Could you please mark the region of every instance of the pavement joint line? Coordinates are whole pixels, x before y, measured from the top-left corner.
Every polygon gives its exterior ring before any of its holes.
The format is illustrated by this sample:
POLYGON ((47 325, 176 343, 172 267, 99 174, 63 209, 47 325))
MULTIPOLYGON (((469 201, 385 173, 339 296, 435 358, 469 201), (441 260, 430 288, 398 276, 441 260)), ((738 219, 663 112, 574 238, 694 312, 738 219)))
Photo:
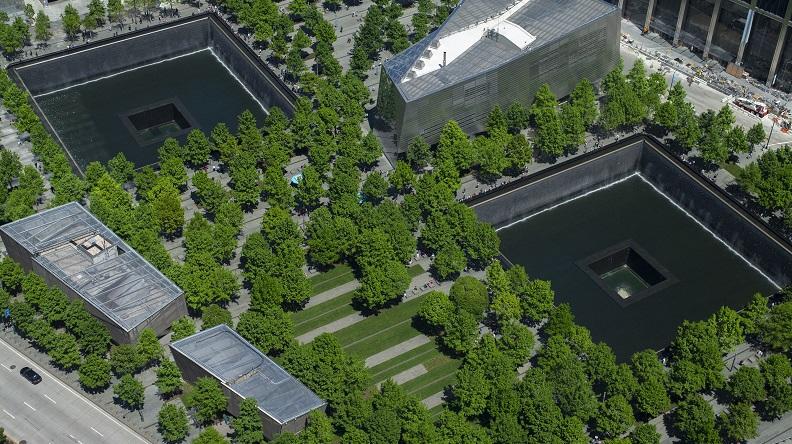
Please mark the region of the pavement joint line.
MULTIPOLYGON (((148 444, 151 444, 127 425, 121 422, 104 410, 99 407, 83 395, 77 392, 52 374, 33 362, 33 360, 27 357, 10 345, 4 340, 0 339, 0 342, 6 347, 18 356, 23 359, 30 362, 32 366, 51 376, 53 381, 99 412, 111 421, 125 430, 141 442, 148 444)), ((13 418, 13 415, 8 414, 13 418)), ((5 413, 9 413, 4 410, 5 413)))
POLYGON ((6 410, 4 409, 2 409, 3 412, 13 419, 16 419, 15 416, 14 416, 6 410))
POLYGON ((97 430, 91 426, 90 425, 90 429, 99 435, 99 436, 104 437, 104 435, 97 430))
POLYGON ((44 394, 43 396, 53 403, 53 404, 57 404, 56 401, 49 397, 48 395, 44 394))
POLYGON ((36 409, 25 401, 23 401, 23 405, 24 404, 29 408, 34 411, 36 411, 36 409))

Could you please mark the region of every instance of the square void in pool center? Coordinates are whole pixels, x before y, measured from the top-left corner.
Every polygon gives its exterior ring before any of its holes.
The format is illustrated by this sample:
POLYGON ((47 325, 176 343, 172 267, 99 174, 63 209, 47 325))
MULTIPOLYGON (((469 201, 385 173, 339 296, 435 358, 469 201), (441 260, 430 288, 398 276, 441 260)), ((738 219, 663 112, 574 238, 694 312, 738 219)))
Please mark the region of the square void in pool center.
POLYGON ((198 128, 208 134, 217 123, 225 122, 232 131, 236 130, 237 115, 248 109, 261 121, 266 117, 266 113, 257 102, 207 48, 201 51, 54 92, 39 94, 36 99, 43 112, 79 165, 84 168, 91 160, 106 162, 121 151, 138 166, 157 162, 157 151, 166 137, 174 137, 183 142, 191 129, 198 128))
POLYGON ((577 262, 577 265, 604 291, 621 306, 627 306, 653 294, 677 282, 673 274, 656 260, 645 250, 629 239, 577 262))
POLYGON ((578 323, 589 328, 595 341, 606 341, 620 359, 625 360, 633 353, 647 348, 660 349, 668 345, 678 325, 685 319, 696 320, 705 319, 724 305, 738 308, 745 305, 758 290, 767 294, 775 289, 770 282, 641 178, 635 177, 533 216, 515 225, 499 230, 502 254, 513 263, 523 265, 530 276, 550 280, 559 303, 569 303, 578 323))

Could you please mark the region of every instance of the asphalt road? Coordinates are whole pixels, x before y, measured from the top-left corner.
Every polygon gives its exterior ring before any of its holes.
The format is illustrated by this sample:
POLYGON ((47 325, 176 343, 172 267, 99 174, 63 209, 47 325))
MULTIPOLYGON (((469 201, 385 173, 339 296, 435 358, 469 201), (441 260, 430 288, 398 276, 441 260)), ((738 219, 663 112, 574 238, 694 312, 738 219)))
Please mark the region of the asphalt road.
POLYGON ((73 443, 82 444, 117 443, 144 444, 149 442, 50 374, 34 364, 5 342, 0 339, 0 427, 4 427, 7 435, 17 440, 25 440, 29 443, 73 443), (42 377, 42 382, 37 385, 32 385, 19 374, 19 369, 26 366, 35 369, 42 377))

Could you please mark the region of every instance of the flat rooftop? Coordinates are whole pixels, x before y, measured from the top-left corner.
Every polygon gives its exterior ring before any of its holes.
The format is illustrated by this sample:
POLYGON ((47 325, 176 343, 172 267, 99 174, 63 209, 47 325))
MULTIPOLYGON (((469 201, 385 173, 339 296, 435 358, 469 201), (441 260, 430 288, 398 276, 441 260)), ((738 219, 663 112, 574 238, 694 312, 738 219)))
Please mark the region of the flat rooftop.
POLYGON ((182 294, 182 290, 150 264, 81 205, 73 202, 3 225, 0 229, 29 253, 33 261, 39 264, 124 330, 130 331, 161 310, 182 294))
POLYGON ((194 362, 242 397, 256 399, 260 409, 277 422, 284 424, 313 410, 323 407, 326 403, 299 381, 225 324, 221 324, 170 344, 170 347, 194 362))
POLYGON ((430 94, 447 86, 496 68, 524 53, 546 45, 606 15, 617 13, 616 7, 601 0, 462 0, 443 25, 414 45, 384 63, 385 70, 406 99, 411 100, 430 94))

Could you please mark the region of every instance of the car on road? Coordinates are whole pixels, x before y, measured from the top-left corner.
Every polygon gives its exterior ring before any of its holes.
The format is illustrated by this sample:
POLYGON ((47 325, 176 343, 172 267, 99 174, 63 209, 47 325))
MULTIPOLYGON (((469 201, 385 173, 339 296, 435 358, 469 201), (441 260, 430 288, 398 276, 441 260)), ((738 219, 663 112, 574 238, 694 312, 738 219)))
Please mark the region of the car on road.
POLYGON ((37 372, 32 369, 28 367, 24 367, 20 370, 20 374, 31 383, 35 385, 41 382, 42 380, 41 376, 37 372))

